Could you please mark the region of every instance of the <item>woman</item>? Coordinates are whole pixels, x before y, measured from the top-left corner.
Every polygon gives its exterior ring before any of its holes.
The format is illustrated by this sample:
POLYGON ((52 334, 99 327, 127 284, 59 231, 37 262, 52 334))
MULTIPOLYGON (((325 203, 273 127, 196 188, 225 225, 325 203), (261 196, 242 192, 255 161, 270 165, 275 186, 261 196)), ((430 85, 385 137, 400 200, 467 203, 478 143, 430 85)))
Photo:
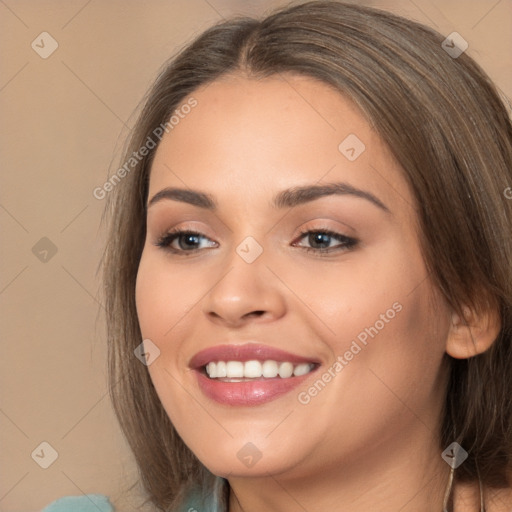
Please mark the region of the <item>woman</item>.
POLYGON ((234 18, 209 29, 173 59, 150 90, 109 202, 109 236, 104 261, 108 318, 111 395, 119 421, 136 458, 149 501, 159 510, 276 511, 303 510, 499 511, 511 508, 512 378, 512 200, 512 128, 505 107, 487 76, 465 52, 459 38, 450 39, 411 21, 367 7, 320 1, 283 9, 261 21, 234 18))

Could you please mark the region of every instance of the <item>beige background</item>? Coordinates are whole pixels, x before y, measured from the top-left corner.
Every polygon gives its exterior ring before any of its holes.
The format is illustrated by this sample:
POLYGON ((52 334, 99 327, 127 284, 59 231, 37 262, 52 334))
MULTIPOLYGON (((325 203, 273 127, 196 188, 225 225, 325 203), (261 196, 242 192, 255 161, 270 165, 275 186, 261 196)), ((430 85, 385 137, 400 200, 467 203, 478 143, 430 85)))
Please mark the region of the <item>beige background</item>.
MULTIPOLYGON (((96 273, 102 246, 100 219, 105 202, 94 198, 91 191, 104 183, 110 163, 115 171, 120 145, 134 123, 133 111, 162 64, 174 51, 212 23, 236 13, 258 15, 284 1, 207 0, 169 1, 74 0, 70 1, 0 0, 0 45, 2 52, 0 71, 1 158, 0 221, 2 230, 0 288, 2 352, 0 392, 0 511, 36 511, 61 495, 107 493, 120 511, 136 510, 137 495, 126 490, 136 476, 132 459, 113 416, 107 393, 103 312, 98 296, 99 284, 96 273), (45 60, 30 45, 45 30, 58 42, 58 49, 45 60), (41 468, 30 455, 45 440, 59 455, 48 469, 41 468), (45 236, 58 248, 53 257, 43 241, 34 255, 32 248, 45 236)), ((362 3, 386 8, 431 26, 446 35, 456 30, 469 42, 469 50, 507 96, 512 98, 512 0, 377 0, 362 3)))

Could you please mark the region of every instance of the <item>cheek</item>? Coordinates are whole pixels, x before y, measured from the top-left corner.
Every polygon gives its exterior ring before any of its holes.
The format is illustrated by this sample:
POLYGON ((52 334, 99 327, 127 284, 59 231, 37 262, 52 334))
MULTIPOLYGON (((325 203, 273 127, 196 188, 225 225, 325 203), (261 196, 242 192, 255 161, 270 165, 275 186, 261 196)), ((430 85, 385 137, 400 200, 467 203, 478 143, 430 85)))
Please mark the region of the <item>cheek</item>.
POLYGON ((379 333, 389 332, 392 324, 404 322, 404 318, 411 314, 410 327, 417 325, 418 316, 430 316, 426 278, 427 273, 421 257, 415 246, 408 246, 402 241, 389 236, 389 241, 381 241, 373 248, 347 253, 337 261, 324 259, 308 260, 303 267, 284 265, 274 271, 286 282, 293 284, 293 292, 307 308, 302 307, 297 301, 297 308, 304 310, 304 318, 309 315, 310 321, 318 325, 328 340, 338 352, 346 350, 350 347, 350 342, 360 334, 361 341, 370 336, 368 330, 374 333, 376 328, 379 333))
MULTIPOLYGON (((135 294, 138 319, 143 337, 154 339, 157 344, 173 338, 180 329, 186 316, 191 313, 198 304, 204 291, 200 283, 200 272, 186 273, 186 275, 173 265, 166 264, 164 256, 144 251, 141 260, 138 271, 135 294)), ((161 350, 169 344, 165 343, 161 350)))
POLYGON ((186 364, 182 357, 180 331, 190 309, 197 300, 193 291, 193 286, 184 286, 178 272, 171 273, 168 269, 169 265, 162 265, 161 261, 151 252, 143 252, 137 275, 135 294, 138 320, 143 339, 148 339, 158 347, 159 353, 158 357, 147 367, 156 391, 168 413, 177 406, 174 397, 181 395, 175 387, 178 383, 178 370, 186 364))
MULTIPOLYGON (((187 316, 201 296, 201 291, 194 282, 184 278, 175 270, 169 270, 170 266, 165 264, 160 256, 144 250, 140 263, 137 275, 135 295, 138 319, 143 339, 149 339, 160 349, 160 354, 148 368, 151 379, 162 404, 172 422, 178 421, 176 428, 180 426, 180 419, 189 417, 190 407, 194 402, 183 390, 182 378, 178 370, 183 368, 186 363, 182 356, 182 335, 181 330, 186 323, 187 316)), ((194 427, 187 423, 188 430, 194 427)))
POLYGON ((323 264, 322 271, 305 273, 294 281, 294 290, 314 315, 308 314, 318 327, 324 341, 328 345, 333 358, 342 357, 343 371, 338 365, 334 387, 341 403, 359 399, 363 396, 372 404, 387 403, 391 400, 401 404, 394 394, 406 401, 419 402, 430 399, 437 390, 439 370, 444 353, 448 326, 446 310, 440 307, 438 311, 433 310, 432 304, 441 302, 435 295, 420 253, 414 245, 391 243, 379 245, 378 253, 355 254, 332 266, 323 264))
MULTIPOLYGON (((330 346, 333 356, 333 364, 328 366, 316 379, 326 378, 327 384, 312 382, 301 391, 300 399, 308 416, 308 428, 313 432, 319 432, 326 441, 326 446, 336 446, 340 437, 354 454, 364 452, 372 443, 404 435, 408 428, 429 428, 436 431, 444 389, 440 371, 444 353, 444 346, 447 329, 446 317, 441 311, 437 317, 431 306, 432 289, 420 266, 414 266, 399 273, 373 267, 375 272, 351 272, 344 275, 339 288, 334 286, 324 277, 323 298, 316 303, 318 315, 334 331, 323 338, 330 346)), ((335 456, 326 452, 325 457, 335 456)))

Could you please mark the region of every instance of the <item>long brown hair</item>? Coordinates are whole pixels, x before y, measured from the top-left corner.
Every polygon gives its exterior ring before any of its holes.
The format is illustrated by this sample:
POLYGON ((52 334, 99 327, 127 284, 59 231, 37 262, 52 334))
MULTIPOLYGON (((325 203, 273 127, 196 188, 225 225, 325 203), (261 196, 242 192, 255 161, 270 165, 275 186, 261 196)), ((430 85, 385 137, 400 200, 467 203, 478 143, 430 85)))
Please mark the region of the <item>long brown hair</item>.
MULTIPOLYGON (((469 453, 469 458, 456 470, 456 479, 475 482, 479 474, 485 486, 504 487, 512 464, 512 203, 512 126, 500 94, 485 73, 466 53, 452 58, 441 45, 444 36, 415 22, 369 7, 325 1, 313 1, 279 10, 264 19, 235 18, 212 27, 176 55, 164 69, 149 92, 126 151, 125 162, 154 135, 154 129, 165 124, 176 109, 193 91, 225 74, 240 72, 259 78, 287 72, 319 79, 355 102, 395 155, 415 196, 423 255, 432 280, 453 308, 461 314, 464 304, 478 310, 494 305, 500 310, 502 328, 492 347, 482 354, 462 361, 446 357, 452 369, 440 433, 443 449, 455 440, 469 453)), ((146 203, 153 148, 114 186, 107 199, 108 238, 103 261, 108 336, 110 392, 115 412, 134 455, 148 500, 161 510, 170 510, 180 502, 186 490, 195 484, 208 493, 214 479, 177 435, 156 393, 146 368, 134 355, 134 350, 142 341, 135 305, 135 286, 137 271, 145 238, 146 203)))

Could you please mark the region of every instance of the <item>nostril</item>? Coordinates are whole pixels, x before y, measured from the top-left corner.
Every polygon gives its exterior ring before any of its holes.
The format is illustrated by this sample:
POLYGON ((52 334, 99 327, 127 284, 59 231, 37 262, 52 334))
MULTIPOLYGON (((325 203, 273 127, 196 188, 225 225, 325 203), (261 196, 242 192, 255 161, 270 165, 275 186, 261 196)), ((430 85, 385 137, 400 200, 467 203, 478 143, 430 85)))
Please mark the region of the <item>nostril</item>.
POLYGON ((257 310, 246 314, 245 317, 250 317, 254 316, 255 317, 259 317, 265 314, 265 311, 261 310, 257 310))

